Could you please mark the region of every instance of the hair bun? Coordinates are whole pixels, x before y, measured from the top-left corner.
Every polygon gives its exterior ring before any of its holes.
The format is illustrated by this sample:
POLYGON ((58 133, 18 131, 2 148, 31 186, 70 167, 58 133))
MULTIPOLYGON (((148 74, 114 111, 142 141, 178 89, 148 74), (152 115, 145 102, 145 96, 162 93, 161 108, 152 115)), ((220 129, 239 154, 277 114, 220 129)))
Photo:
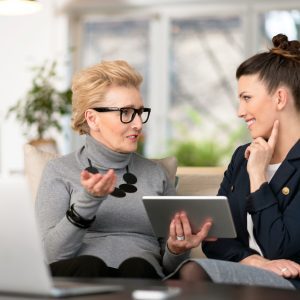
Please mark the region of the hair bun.
POLYGON ((270 51, 275 54, 290 59, 300 62, 300 42, 296 40, 288 41, 288 39, 286 35, 282 34, 278 34, 272 38, 272 40, 274 47, 270 51))
POLYGON ((278 34, 272 38, 272 40, 274 47, 285 50, 288 50, 289 44, 289 42, 287 36, 283 34, 278 34))

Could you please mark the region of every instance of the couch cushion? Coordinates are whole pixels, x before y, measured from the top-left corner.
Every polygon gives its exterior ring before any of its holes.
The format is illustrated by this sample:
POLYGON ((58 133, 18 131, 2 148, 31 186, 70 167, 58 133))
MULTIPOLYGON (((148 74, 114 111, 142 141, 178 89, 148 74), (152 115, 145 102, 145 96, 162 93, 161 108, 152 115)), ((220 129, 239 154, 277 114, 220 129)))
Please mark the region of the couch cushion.
POLYGON ((176 175, 177 169, 177 161, 176 157, 172 156, 168 156, 170 157, 167 157, 159 159, 150 159, 158 163, 166 170, 167 174, 174 184, 175 184, 176 175))
POLYGON ((47 162, 51 159, 55 158, 59 156, 58 154, 46 152, 37 148, 37 147, 33 146, 30 144, 25 144, 24 147, 24 158, 25 174, 27 178, 32 195, 32 198, 35 200, 38 187, 43 170, 47 162))
POLYGON ((179 167, 177 171, 178 180, 177 195, 216 195, 218 191, 221 182, 223 178, 223 174, 225 169, 224 167, 179 167))

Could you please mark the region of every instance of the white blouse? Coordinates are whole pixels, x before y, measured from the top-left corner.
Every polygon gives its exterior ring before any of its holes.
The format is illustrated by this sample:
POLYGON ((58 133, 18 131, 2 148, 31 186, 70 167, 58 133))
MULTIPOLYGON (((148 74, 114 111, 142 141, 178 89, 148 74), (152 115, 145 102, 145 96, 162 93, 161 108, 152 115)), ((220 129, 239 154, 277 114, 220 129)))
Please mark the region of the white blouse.
MULTIPOLYGON (((262 252, 260 248, 255 239, 253 232, 253 222, 250 214, 248 212, 247 215, 247 228, 249 235, 249 247, 254 250, 255 250, 262 256, 263 256, 262 252)), ((279 164, 272 164, 268 166, 267 171, 267 180, 269 183, 276 172, 279 167, 280 167, 281 163, 277 163, 279 164)))

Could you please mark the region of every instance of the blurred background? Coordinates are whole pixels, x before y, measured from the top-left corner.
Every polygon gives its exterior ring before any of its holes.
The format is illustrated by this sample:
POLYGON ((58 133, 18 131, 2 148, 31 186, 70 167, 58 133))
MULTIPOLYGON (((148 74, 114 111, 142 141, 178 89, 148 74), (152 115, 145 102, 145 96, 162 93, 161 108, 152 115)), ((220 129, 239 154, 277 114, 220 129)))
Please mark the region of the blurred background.
MULTIPOLYGON (((299 39, 300 25, 300 0, 181 0, 44 0, 27 2, 38 2, 40 8, 27 14, 17 13, 13 10, 1 12, 3 2, 20 0, 0 0, 0 154, 0 178, 22 175, 24 171, 23 144, 38 137, 34 128, 43 115, 38 115, 37 120, 27 115, 25 124, 15 105, 29 107, 28 100, 37 99, 40 105, 45 105, 41 96, 47 86, 49 95, 64 99, 69 104, 68 91, 73 73, 80 69, 103 60, 124 59, 140 71, 144 78, 142 90, 145 105, 152 108, 150 120, 144 128, 144 135, 138 151, 151 158, 175 154, 181 165, 209 166, 216 165, 227 165, 230 154, 236 146, 249 140, 245 124, 235 116, 238 102, 236 87, 235 69, 247 57, 270 46, 271 37, 278 33, 284 33, 291 39, 299 39), (12 112, 7 111, 13 107, 12 112)), ((52 106, 47 115, 57 116, 58 125, 49 124, 42 137, 55 139, 58 153, 64 154, 77 149, 83 140, 71 131, 69 109, 52 106)))

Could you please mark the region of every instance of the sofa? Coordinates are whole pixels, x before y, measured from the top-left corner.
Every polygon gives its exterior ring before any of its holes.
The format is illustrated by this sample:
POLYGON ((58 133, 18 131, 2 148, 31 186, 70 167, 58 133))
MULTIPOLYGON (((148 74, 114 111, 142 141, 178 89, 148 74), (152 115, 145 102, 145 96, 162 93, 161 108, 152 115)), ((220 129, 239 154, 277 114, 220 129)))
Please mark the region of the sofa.
MULTIPOLYGON (((216 195, 225 169, 224 167, 178 167, 176 158, 172 156, 160 159, 152 159, 164 167, 171 180, 173 180, 176 185, 176 189, 177 195, 216 195)), ((25 173, 30 189, 32 195, 32 199, 35 199, 40 179, 44 168, 48 160, 52 159, 59 156, 58 154, 50 153, 41 150, 36 147, 29 144, 25 144, 24 149, 24 157, 25 173)), ((192 251, 192 257, 203 257, 204 255, 201 250, 201 246, 192 251)))

